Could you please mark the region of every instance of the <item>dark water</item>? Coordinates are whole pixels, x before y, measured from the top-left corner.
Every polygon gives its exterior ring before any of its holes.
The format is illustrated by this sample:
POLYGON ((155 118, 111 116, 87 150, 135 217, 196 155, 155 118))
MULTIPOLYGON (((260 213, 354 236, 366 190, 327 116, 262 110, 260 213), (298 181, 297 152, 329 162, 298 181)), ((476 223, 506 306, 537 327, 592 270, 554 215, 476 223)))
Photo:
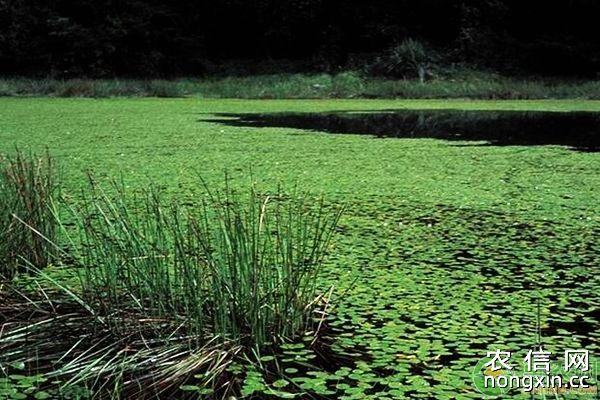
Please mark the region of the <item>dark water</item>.
POLYGON ((219 114, 225 118, 211 121, 233 126, 256 127, 285 127, 311 130, 330 133, 337 133, 371 135, 382 138, 433 138, 447 140, 476 141, 485 141, 492 145, 564 145, 576 150, 595 152, 600 150, 600 113, 584 112, 540 112, 494 111, 418 110, 403 110, 399 111, 310 113, 237 114, 219 114))

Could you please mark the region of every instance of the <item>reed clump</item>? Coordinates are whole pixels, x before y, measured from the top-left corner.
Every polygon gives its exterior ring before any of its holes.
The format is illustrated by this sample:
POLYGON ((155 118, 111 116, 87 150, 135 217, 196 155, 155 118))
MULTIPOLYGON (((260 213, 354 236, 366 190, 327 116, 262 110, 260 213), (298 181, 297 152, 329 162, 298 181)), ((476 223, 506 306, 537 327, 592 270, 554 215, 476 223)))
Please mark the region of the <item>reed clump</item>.
POLYGON ((43 268, 49 264, 54 251, 53 242, 56 242, 58 223, 54 214, 54 205, 59 192, 59 182, 56 169, 52 157, 46 152, 40 155, 17 150, 13 156, 0 156, 0 277, 11 278, 19 271, 24 271, 28 263, 38 268, 43 268))
MULTIPOLYGON (((204 183, 204 200, 195 205, 183 205, 152 187, 141 194, 131 195, 119 183, 104 188, 91 177, 89 188, 78 201, 63 201, 61 211, 52 213, 60 232, 55 243, 43 237, 59 251, 56 269, 42 270, 30 264, 33 273, 27 280, 13 281, 6 292, 6 301, 0 312, 9 323, 6 331, 0 333, 0 365, 16 365, 23 362, 49 380, 62 382, 60 389, 83 386, 97 393, 117 392, 122 396, 145 396, 156 391, 168 394, 191 377, 203 376, 198 384, 209 392, 221 390, 228 385, 220 378, 223 371, 234 359, 272 351, 279 343, 318 330, 320 310, 325 292, 319 285, 320 273, 342 210, 326 206, 323 200, 299 192, 286 193, 279 188, 271 194, 260 193, 253 184, 249 190, 234 190, 227 179, 224 189, 212 192, 204 183)), ((31 234, 42 235, 29 224, 21 224, 31 234)))
POLYGON ((311 317, 311 307, 318 295, 318 279, 322 263, 340 215, 340 210, 327 211, 322 200, 315 200, 307 195, 287 195, 280 190, 270 194, 259 194, 254 185, 247 192, 237 192, 228 185, 219 193, 206 190, 206 199, 196 207, 182 207, 175 201, 166 201, 158 190, 152 189, 131 201, 123 189, 116 187, 110 195, 92 181, 92 193, 78 209, 72 209, 78 232, 75 258, 82 292, 87 303, 97 307, 99 313, 115 315, 116 310, 135 310, 152 318, 175 320, 196 335, 207 334, 257 347, 276 338, 290 338, 305 328, 311 317), (135 213, 129 204, 137 204, 135 213))

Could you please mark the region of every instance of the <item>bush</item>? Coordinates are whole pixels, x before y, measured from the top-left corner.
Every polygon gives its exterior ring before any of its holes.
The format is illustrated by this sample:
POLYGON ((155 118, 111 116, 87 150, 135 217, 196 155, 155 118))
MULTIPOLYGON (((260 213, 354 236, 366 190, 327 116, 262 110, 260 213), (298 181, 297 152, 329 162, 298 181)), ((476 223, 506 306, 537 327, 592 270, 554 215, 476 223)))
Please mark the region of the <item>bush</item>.
POLYGON ((64 81, 61 86, 56 96, 63 97, 95 97, 94 82, 90 80, 74 79, 75 80, 64 81))
POLYGON ((367 66, 367 72, 372 75, 399 78, 407 79, 418 78, 422 81, 433 74, 433 70, 439 59, 439 55, 432 49, 420 41, 412 39, 407 39, 384 52, 381 56, 377 57, 373 63, 367 66))
POLYGON ((334 76, 332 80, 332 95, 335 95, 337 97, 354 97, 359 95, 363 92, 365 84, 363 77, 359 73, 352 71, 340 73, 334 76))
POLYGON ((58 189, 58 184, 54 162, 47 152, 39 157, 34 154, 27 154, 17 151, 16 155, 12 158, 7 157, 0 159, 0 277, 10 278, 20 271, 24 270, 25 264, 30 263, 38 268, 44 268, 50 261, 54 248, 51 242, 56 242, 57 224, 54 213, 53 206, 58 189))

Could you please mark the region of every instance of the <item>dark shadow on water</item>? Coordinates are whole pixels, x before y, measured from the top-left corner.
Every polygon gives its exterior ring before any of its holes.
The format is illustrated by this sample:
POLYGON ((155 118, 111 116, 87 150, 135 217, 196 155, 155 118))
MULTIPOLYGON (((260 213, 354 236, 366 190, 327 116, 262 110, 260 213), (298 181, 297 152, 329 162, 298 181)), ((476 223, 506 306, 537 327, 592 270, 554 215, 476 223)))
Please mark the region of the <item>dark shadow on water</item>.
POLYGON ((322 132, 369 135, 381 138, 432 138, 446 140, 475 141, 484 141, 491 145, 517 145, 521 146, 538 145, 563 145, 579 151, 596 152, 600 150, 600 113, 586 112, 543 112, 497 111, 421 110, 395 110, 393 111, 367 112, 294 113, 250 114, 218 114, 219 119, 207 119, 202 121, 222 123, 230 126, 253 127, 283 127, 303 129, 322 132))

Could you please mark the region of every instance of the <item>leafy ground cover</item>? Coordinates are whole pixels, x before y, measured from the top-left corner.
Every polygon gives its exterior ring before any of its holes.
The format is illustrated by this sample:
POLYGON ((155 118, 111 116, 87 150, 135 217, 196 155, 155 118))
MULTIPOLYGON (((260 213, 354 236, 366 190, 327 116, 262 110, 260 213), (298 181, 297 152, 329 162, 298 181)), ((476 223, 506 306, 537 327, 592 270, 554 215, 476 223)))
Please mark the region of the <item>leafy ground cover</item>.
MULTIPOLYGON (((131 191, 144 188, 151 179, 167 192, 195 203, 200 195, 193 189, 199 173, 209 184, 221 182, 226 169, 234 186, 245 187, 252 178, 268 189, 283 181, 325 196, 329 201, 346 206, 321 284, 324 291, 334 285, 331 312, 320 343, 300 341, 283 346, 279 358, 265 357, 259 369, 233 364, 230 373, 239 375, 242 394, 261 397, 299 393, 324 398, 481 398, 473 383, 477 363, 490 350, 501 348, 521 355, 539 341, 557 357, 568 348, 581 348, 600 353, 600 305, 598 269, 600 154, 577 152, 558 146, 468 146, 432 139, 377 139, 366 136, 329 135, 288 128, 259 128, 226 126, 208 121, 215 113, 286 112, 436 108, 568 111, 600 111, 599 101, 386 101, 382 100, 286 101, 119 99, 1 99, 0 104, 0 152, 10 152, 14 145, 42 150, 46 145, 63 166, 64 191, 75 198, 85 182, 85 170, 93 169, 101 182, 120 175, 131 191)), ((192 381, 185 389, 196 390, 192 381)))

